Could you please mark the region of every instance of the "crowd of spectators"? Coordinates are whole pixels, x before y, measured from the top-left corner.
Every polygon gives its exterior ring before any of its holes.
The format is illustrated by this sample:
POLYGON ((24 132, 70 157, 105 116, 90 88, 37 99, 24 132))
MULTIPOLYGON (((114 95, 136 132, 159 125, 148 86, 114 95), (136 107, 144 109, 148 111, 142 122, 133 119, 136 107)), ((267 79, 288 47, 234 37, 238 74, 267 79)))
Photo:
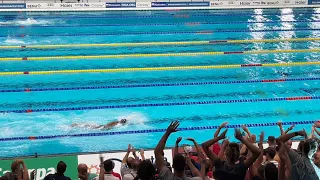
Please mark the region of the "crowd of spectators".
MULTIPOLYGON (((320 149, 316 138, 315 133, 320 134, 317 128, 320 128, 320 121, 313 124, 311 133, 309 137, 304 129, 296 132, 290 132, 294 127, 293 125, 285 131, 283 130, 282 123, 278 122, 281 134, 278 138, 271 136, 267 138, 268 147, 263 148, 264 136, 262 131, 257 142, 256 135, 250 133, 249 129, 244 124, 242 127, 243 133, 237 128, 234 129, 234 136, 239 142, 229 142, 226 136, 228 129, 227 122, 221 124, 215 133, 213 138, 199 145, 193 138, 185 138, 194 144, 195 152, 192 151, 192 147, 188 146, 183 146, 184 152, 179 153, 179 144, 183 137, 177 138, 174 152, 172 168, 166 160, 164 156, 164 151, 167 140, 171 134, 176 132, 180 122, 176 121, 171 123, 157 145, 154 150, 155 162, 149 159, 145 159, 143 151, 141 151, 141 158, 137 156, 135 151, 129 144, 127 152, 122 161, 120 174, 114 172, 115 163, 111 159, 105 160, 101 159, 101 167, 99 176, 94 178, 96 180, 157 180, 211 180, 209 179, 221 180, 318 180, 320 176, 320 149), (292 149, 292 143, 290 139, 299 136, 305 140, 301 140, 297 149, 292 149), (129 157, 132 152, 133 157, 129 157)), ((33 180, 35 175, 34 171, 28 175, 27 165, 21 160, 15 160, 11 166, 11 172, 4 175, 0 180, 33 180)), ((57 166, 56 173, 47 175, 43 180, 71 180, 64 175, 67 166, 64 162, 60 161, 57 166)), ((81 180, 90 180, 87 164, 79 164, 78 167, 68 167, 69 168, 77 168, 78 172, 78 178, 81 180)))

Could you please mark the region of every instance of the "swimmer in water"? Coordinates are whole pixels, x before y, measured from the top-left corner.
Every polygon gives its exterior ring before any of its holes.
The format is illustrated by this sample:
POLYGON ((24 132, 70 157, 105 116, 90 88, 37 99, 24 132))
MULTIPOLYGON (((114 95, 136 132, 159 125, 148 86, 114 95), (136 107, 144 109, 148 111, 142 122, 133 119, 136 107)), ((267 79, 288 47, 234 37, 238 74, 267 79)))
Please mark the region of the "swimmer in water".
POLYGON ((114 121, 109 123, 105 125, 95 125, 85 124, 81 124, 75 123, 70 126, 73 127, 81 127, 93 129, 96 129, 109 130, 116 126, 120 124, 121 125, 123 125, 127 123, 127 120, 126 119, 122 119, 119 121, 114 121))

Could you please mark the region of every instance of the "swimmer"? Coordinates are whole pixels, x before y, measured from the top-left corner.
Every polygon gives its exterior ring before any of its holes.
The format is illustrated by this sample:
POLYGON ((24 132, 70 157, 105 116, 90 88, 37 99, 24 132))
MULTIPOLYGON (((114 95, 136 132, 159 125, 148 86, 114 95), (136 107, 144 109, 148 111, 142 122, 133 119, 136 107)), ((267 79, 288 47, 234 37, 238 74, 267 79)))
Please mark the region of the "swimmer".
POLYGON ((127 123, 127 120, 126 119, 122 119, 119 121, 114 121, 109 123, 105 125, 95 125, 85 124, 81 124, 75 123, 70 126, 73 127, 81 127, 93 129, 96 129, 109 130, 116 126, 120 124, 121 125, 123 125, 127 123))

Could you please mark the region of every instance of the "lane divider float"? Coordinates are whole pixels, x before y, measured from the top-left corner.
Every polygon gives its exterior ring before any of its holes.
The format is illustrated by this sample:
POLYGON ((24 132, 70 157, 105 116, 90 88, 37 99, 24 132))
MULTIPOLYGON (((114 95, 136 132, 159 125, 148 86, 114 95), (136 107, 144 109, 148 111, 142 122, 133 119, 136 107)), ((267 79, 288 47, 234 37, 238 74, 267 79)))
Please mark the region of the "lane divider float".
POLYGON ((233 84, 237 84, 258 83, 270 83, 285 82, 306 81, 315 81, 320 80, 320 77, 316 77, 312 78, 303 78, 281 79, 274 79, 252 80, 248 80, 226 81, 221 81, 199 82, 195 82, 173 83, 168 83, 146 84, 137 84, 119 85, 115 85, 95 86, 91 86, 69 87, 47 88, 35 88, 13 89, 4 89, 0 90, 0 93, 19 92, 30 92, 51 91, 56 91, 77 90, 85 90, 104 89, 108 89, 129 88, 137 88, 158 87, 162 87, 183 86, 189 86, 208 85, 212 85, 233 84))
POLYGON ((37 109, 33 109, 11 110, 6 110, 0 111, 0 113, 22 113, 43 112, 51 112, 70 111, 91 110, 104 109, 108 109, 129 108, 152 107, 156 107, 177 106, 200 105, 224 104, 237 103, 244 103, 265 102, 269 102, 288 101, 309 100, 316 100, 320 99, 320 96, 299 96, 297 97, 285 97, 269 98, 249 99, 245 99, 223 100, 204 101, 188 102, 179 102, 157 103, 135 104, 113 105, 97 106, 75 107, 49 108, 37 109))
MULTIPOLYGON (((203 34, 224 33, 231 33, 252 32, 281 32, 302 31, 319 31, 320 29, 320 28, 297 28, 295 29, 275 29, 255 30, 241 29, 231 30, 225 29, 227 30, 210 30, 190 31, 164 31, 158 32, 154 31, 142 32, 119 32, 99 33, 95 33, 75 34, 23 34, 12 36, 10 37, 22 38, 29 36, 27 37, 50 37, 55 36, 59 37, 78 36, 102 36, 123 35, 159 35, 159 34, 163 35, 184 34, 203 34)), ((9 35, 0 35, 0 37, 6 37, 9 35)))
MULTIPOLYGON (((32 140, 41 140, 50 139, 71 138, 89 137, 108 136, 122 135, 129 134, 142 134, 153 133, 164 132, 167 130, 165 129, 144 129, 146 130, 142 130, 120 131, 113 131, 93 133, 70 134, 53 135, 35 136, 13 137, 4 138, 0 138, 0 142, 7 141, 13 141, 32 140)), ((178 128, 178 131, 185 131, 204 130, 209 130, 216 129, 220 126, 199 126, 197 127, 192 127, 178 128)), ((276 122, 270 122, 266 123, 256 123, 246 124, 247 127, 254 128, 263 127, 278 126, 276 122)), ((311 120, 307 121, 298 121, 282 122, 283 125, 305 125, 312 124, 316 121, 314 120, 311 120)), ((244 124, 235 124, 233 125, 227 125, 226 128, 239 128, 244 124)))
POLYGON ((256 64, 245 64, 223 65, 218 65, 196 66, 184 66, 162 67, 154 67, 132 68, 126 68, 104 69, 90 69, 68 70, 60 70, 38 71, 28 71, 20 72, 22 71, 10 72, 0 72, 0 75, 4 76, 9 75, 37 75, 42 74, 40 75, 51 74, 66 74, 87 73, 107 73, 128 72, 150 71, 163 71, 184 70, 189 70, 210 69, 228 69, 233 68, 254 67, 275 67, 296 66, 316 65, 320 65, 320 61, 316 61, 314 62, 298 62, 278 63, 256 64))
POLYGON ((42 48, 68 48, 89 47, 116 47, 137 46, 154 46, 159 45, 163 46, 168 45, 192 45, 213 44, 231 44, 252 43, 263 43, 284 42, 294 42, 315 41, 320 41, 320 38, 291 38, 289 39, 261 39, 239 40, 221 40, 199 41, 187 41, 165 42, 149 42, 127 43, 119 43, 97 44, 65 44, 43 45, 28 45, 16 46, 18 45, 12 46, 0 46, 0 49, 22 49, 31 48, 29 49, 35 48, 33 49, 42 48))
POLYGON ((0 61, 11 61, 24 60, 22 61, 31 60, 50 60, 71 59, 95 59, 124 58, 145 57, 161 57, 182 56, 199 56, 208 55, 212 56, 217 55, 221 55, 242 54, 265 54, 274 53, 272 54, 279 53, 291 53, 312 52, 320 52, 320 48, 316 48, 314 49, 298 49, 276 50, 261 50, 245 51, 241 51, 219 52, 199 52, 177 53, 169 53, 147 54, 128 54, 106 55, 85 55, 63 56, 58 56, 36 57, 6 57, 0 58, 0 61))
POLYGON ((181 25, 188 26, 207 25, 224 24, 258 24, 256 23, 264 24, 285 23, 304 23, 320 22, 320 20, 295 20, 293 21, 231 21, 225 22, 221 21, 215 22, 195 22, 175 23, 142 23, 122 24, 86 24, 66 25, 56 25, 52 26, 44 25, 46 26, 40 25, 20 26, 22 25, 15 26, 0 26, 0 28, 64 28, 85 27, 111 27, 132 26, 177 26, 181 25))

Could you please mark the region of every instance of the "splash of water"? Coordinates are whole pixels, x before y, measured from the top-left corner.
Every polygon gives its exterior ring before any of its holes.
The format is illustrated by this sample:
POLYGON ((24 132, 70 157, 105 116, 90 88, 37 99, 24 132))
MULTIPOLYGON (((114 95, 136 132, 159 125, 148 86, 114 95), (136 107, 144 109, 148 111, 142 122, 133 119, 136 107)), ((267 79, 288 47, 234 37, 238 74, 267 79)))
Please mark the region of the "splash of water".
POLYGON ((0 22, 0 25, 22 25, 26 26, 37 25, 47 25, 55 23, 53 21, 43 20, 36 20, 32 18, 26 18, 28 19, 20 20, 16 20, 8 21, 0 22))

